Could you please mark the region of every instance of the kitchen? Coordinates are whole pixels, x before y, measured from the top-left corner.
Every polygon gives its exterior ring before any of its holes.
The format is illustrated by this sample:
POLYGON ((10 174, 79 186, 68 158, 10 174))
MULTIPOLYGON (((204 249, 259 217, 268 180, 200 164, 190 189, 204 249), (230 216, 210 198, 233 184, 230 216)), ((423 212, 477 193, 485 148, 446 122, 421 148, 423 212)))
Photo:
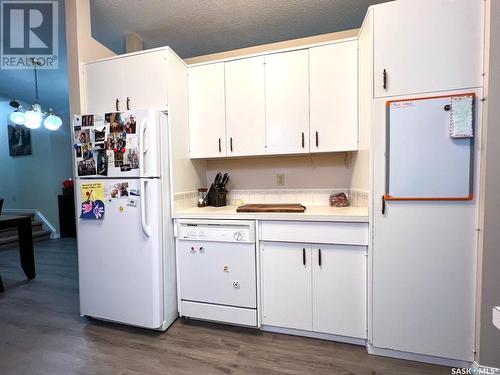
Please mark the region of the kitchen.
POLYGON ((179 317, 363 346, 370 354, 455 367, 468 367, 477 362, 475 341, 477 253, 484 87, 485 3, 471 0, 432 2, 397 1, 370 6, 360 30, 328 39, 312 38, 307 43, 273 46, 258 52, 224 53, 182 61, 169 46, 90 61, 81 66, 82 107, 73 124, 73 131, 88 131, 92 156, 74 156, 79 238, 80 315, 164 332, 179 317), (107 163, 106 173, 79 172, 78 164, 93 159, 107 163), (109 147, 95 136, 103 130, 115 146, 109 147), (138 125, 128 134, 132 115, 138 125))

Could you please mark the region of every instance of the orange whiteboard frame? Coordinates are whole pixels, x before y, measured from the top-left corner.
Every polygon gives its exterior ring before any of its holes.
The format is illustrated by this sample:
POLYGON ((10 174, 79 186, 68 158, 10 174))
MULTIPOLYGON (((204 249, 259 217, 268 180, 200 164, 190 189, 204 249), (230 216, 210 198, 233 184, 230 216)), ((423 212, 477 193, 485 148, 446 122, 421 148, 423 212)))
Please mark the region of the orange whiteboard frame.
MULTIPOLYGON (((474 197, 471 191, 468 196, 454 197, 397 197, 389 194, 389 174, 390 156, 389 150, 390 144, 386 141, 386 183, 385 192, 383 199, 387 201, 471 201, 474 197)), ((458 97, 472 97, 474 106, 476 95, 474 92, 467 92, 469 93, 451 94, 436 96, 430 96, 415 98, 411 98, 392 100, 386 101, 386 134, 389 134, 390 128, 390 107, 392 103, 410 101, 416 101, 434 99, 458 97)), ((471 168, 471 178, 473 178, 473 171, 471 168)), ((474 157, 473 151, 471 151, 471 157, 474 157)), ((472 183, 470 188, 472 190, 472 183)), ((474 110, 473 115, 474 117, 474 110)))

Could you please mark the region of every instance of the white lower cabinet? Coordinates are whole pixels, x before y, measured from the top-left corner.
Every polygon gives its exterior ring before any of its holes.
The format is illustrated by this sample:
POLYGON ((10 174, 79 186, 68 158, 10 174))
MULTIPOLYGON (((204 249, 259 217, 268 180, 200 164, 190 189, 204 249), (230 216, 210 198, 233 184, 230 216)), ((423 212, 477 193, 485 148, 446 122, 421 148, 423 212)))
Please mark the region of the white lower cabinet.
POLYGON ((314 244, 312 251, 312 327, 313 331, 357 338, 366 338, 366 246, 332 245, 322 245, 314 244))
POLYGON ((366 329, 366 256, 367 250, 366 246, 339 245, 329 245, 271 242, 261 242, 262 299, 263 325, 304 330, 363 339, 367 338, 366 329))
POLYGON ((281 243, 265 242, 262 247, 262 284, 263 324, 272 326, 308 330, 312 330, 312 311, 311 307, 312 301, 311 292, 311 249, 309 245, 294 243, 281 243))

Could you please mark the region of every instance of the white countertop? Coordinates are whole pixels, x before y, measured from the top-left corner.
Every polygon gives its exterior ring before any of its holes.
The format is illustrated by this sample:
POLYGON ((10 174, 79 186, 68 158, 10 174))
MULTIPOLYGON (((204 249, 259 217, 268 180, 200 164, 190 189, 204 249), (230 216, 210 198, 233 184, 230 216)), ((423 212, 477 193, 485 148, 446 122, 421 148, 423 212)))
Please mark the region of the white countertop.
POLYGON ((236 213, 237 206, 226 206, 222 207, 213 207, 193 208, 174 212, 173 218, 196 219, 242 219, 265 220, 281 220, 310 221, 369 222, 367 207, 345 207, 339 208, 327 206, 313 206, 307 207, 305 213, 236 213))

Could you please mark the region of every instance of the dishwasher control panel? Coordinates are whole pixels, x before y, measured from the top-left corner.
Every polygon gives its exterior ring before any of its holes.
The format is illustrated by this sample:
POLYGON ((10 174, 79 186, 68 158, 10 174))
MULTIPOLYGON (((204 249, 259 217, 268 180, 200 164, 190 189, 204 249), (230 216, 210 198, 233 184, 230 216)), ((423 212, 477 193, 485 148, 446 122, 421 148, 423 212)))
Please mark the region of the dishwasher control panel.
POLYGON ((242 222, 242 223, 231 221, 226 222, 218 220, 213 222, 205 221, 183 221, 179 220, 177 223, 177 238, 180 240, 196 240, 207 241, 230 242, 255 243, 255 227, 253 222, 242 222))

